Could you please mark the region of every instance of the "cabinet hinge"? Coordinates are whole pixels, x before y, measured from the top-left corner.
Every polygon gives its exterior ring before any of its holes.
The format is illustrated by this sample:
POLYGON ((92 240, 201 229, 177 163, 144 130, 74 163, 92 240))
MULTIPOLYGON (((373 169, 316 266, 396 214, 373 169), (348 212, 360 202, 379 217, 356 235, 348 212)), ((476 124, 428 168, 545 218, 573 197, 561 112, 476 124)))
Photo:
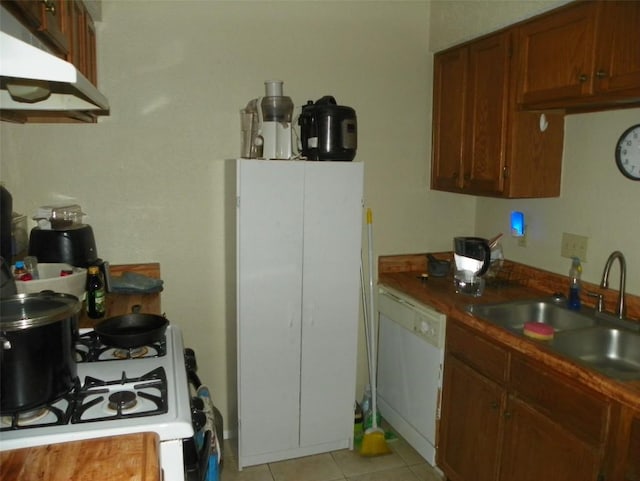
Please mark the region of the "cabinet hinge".
POLYGON ((509 177, 509 168, 508 166, 504 166, 503 169, 503 177, 506 179, 510 178, 509 177))

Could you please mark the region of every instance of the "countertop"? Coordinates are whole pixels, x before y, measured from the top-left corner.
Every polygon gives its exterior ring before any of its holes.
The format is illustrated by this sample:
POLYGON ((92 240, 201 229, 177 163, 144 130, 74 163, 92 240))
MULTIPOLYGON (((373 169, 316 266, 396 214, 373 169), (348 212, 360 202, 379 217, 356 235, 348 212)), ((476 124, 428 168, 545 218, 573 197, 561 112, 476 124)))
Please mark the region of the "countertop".
MULTIPOLYGON (((132 312, 133 306, 140 306, 142 313, 157 314, 161 314, 161 293, 145 294, 125 294, 107 293, 106 314, 104 318, 100 319, 92 319, 87 316, 84 306, 79 320, 79 326, 82 328, 90 328, 102 320, 107 318, 132 312)), ((128 264, 114 265, 110 266, 111 277, 119 277, 125 272, 133 272, 147 276, 156 279, 160 279, 160 263, 145 263, 141 264, 128 264)))
POLYGON ((139 433, 128 435, 116 436, 21 449, 0 452, 0 480, 5 481, 90 481, 102 480, 117 481, 161 481, 161 473, 159 462, 158 436, 154 433, 139 433))
MULTIPOLYGON (((496 284, 487 286, 483 295, 476 298, 455 293, 452 276, 441 278, 430 277, 423 281, 421 274, 426 272, 426 254, 413 254, 398 256, 380 256, 378 266, 378 283, 407 295, 418 301, 435 308, 448 316, 454 315, 459 321, 514 350, 522 353, 568 376, 581 382, 594 390, 636 409, 640 408, 640 381, 616 381, 562 357, 549 350, 544 342, 518 336, 504 329, 475 317, 465 311, 464 307, 470 304, 489 303, 545 297, 555 292, 562 292, 562 287, 568 286, 568 280, 562 276, 519 264, 505 261, 510 274, 496 284)), ((640 298, 627 294, 628 312, 632 315, 637 315, 640 298)), ((617 294, 606 292, 607 307, 614 306, 617 294)), ((587 290, 598 290, 597 286, 587 285, 587 290)), ((448 253, 439 253, 438 257, 447 258, 448 253)))

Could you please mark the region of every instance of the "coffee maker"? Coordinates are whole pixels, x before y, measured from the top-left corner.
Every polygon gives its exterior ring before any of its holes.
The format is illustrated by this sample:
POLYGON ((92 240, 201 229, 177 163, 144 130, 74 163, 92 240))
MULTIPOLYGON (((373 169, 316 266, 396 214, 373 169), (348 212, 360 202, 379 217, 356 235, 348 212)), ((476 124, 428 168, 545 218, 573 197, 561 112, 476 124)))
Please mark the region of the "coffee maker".
POLYGON ((286 160, 292 158, 292 129, 293 103, 290 97, 283 95, 283 82, 278 80, 265 81, 265 96, 250 101, 245 109, 241 109, 241 122, 242 138, 241 157, 246 158, 279 159, 286 160))
POLYGON ((487 271, 491 263, 491 248, 488 240, 480 237, 454 237, 454 259, 455 267, 454 280, 456 292, 473 296, 478 297, 482 295, 484 291, 485 281, 483 276, 487 271))

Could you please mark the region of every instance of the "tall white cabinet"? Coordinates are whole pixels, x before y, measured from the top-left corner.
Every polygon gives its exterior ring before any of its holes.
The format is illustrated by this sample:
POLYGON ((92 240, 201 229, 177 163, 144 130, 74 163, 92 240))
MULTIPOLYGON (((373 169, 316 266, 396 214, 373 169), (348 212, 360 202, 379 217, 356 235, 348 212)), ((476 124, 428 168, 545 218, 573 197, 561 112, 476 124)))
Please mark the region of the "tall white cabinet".
POLYGON ((242 159, 233 161, 231 167, 235 171, 237 355, 239 467, 330 451, 351 446, 353 433, 353 411, 355 396, 357 339, 360 298, 360 263, 362 220, 363 164, 357 162, 272 161, 242 159))

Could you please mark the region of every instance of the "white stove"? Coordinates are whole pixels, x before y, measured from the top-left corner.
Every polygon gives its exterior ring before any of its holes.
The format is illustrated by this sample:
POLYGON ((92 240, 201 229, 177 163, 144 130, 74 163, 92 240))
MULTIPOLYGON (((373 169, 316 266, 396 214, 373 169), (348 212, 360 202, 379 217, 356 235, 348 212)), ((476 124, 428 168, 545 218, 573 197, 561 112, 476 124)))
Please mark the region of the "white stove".
POLYGON ((76 387, 67 395, 46 408, 30 412, 20 416, 4 417, 0 420, 0 451, 94 438, 143 432, 155 432, 159 436, 161 463, 165 479, 175 481, 185 481, 183 442, 194 438, 191 398, 185 362, 182 334, 177 326, 169 325, 161 347, 153 346, 144 349, 146 357, 136 357, 140 352, 124 353, 106 353, 102 349, 91 363, 86 358, 78 361, 78 379, 76 387))

